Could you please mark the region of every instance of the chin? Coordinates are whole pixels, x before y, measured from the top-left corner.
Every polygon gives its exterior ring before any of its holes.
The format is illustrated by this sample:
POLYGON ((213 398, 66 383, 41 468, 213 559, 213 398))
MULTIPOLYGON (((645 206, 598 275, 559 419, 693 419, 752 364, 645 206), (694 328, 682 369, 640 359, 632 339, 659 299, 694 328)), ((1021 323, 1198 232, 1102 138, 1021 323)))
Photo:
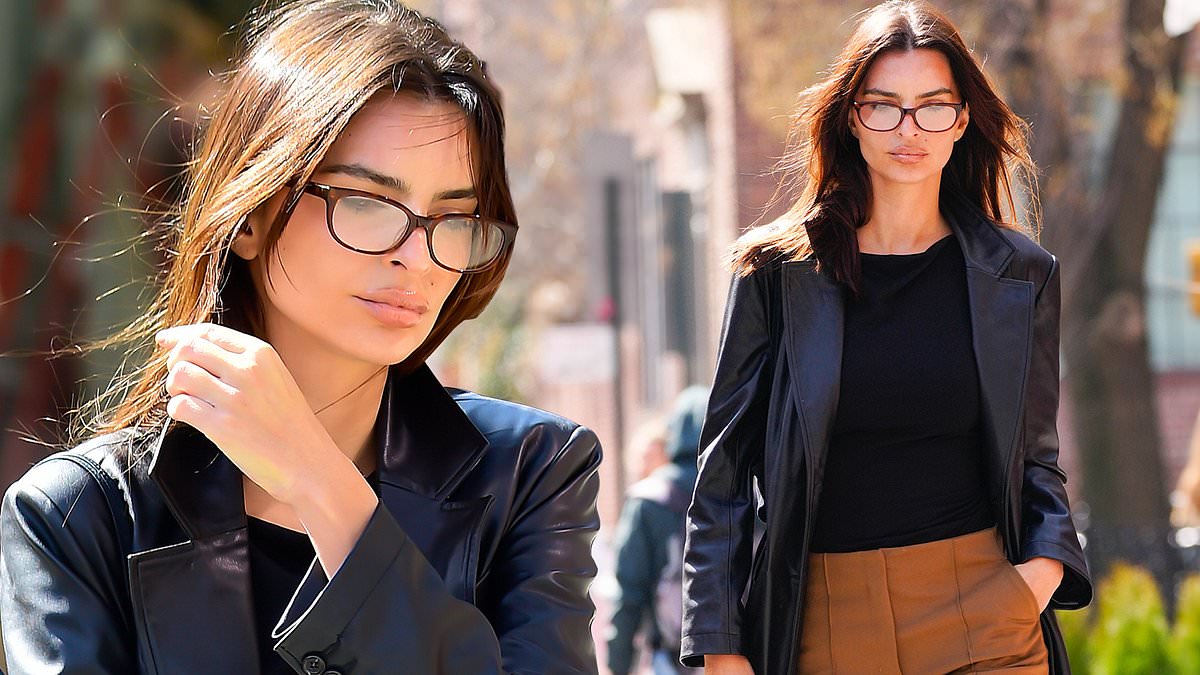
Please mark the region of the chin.
POLYGON ((373 351, 367 351, 360 349, 345 352, 355 360, 381 368, 391 366, 402 362, 415 352, 419 343, 410 348, 373 351))
POLYGON ((911 175, 905 175, 890 177, 889 180, 895 183, 910 185, 917 185, 940 180, 940 174, 933 174, 929 175, 921 175, 917 176, 911 175))
POLYGON ((329 340, 330 345, 352 360, 380 367, 389 366, 402 362, 420 347, 428 336, 431 327, 415 326, 407 329, 399 330, 394 329, 382 331, 376 329, 341 333, 329 340))
POLYGON ((877 179, 882 179, 884 182, 903 185, 913 185, 925 183, 931 180, 940 180, 940 171, 930 171, 925 167, 914 167, 910 170, 898 170, 893 165, 880 170, 872 171, 877 179))

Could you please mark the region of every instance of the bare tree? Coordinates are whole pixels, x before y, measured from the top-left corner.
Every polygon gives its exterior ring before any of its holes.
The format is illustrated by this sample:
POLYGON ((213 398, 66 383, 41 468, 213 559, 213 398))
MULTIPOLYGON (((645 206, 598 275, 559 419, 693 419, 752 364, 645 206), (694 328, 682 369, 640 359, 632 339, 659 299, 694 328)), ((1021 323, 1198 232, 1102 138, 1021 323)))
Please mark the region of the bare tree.
POLYGON ((1117 112, 1110 136, 1098 137, 1107 130, 1077 123, 1090 115, 1088 93, 1065 67, 1061 43, 1053 36, 1055 14, 1064 8, 1046 0, 995 4, 994 32, 1014 37, 1005 65, 1015 108, 1033 123, 1035 157, 1044 173, 1041 190, 1044 213, 1043 243, 1063 260, 1063 334, 1064 372, 1083 470, 1083 493, 1088 509, 1089 559, 1100 572, 1116 559, 1135 559, 1151 567, 1169 591, 1181 563, 1168 541, 1168 506, 1153 374, 1149 363, 1145 311, 1145 264, 1148 244, 1178 101, 1187 35, 1169 38, 1163 30, 1163 0, 1126 0, 1111 19, 1121 52, 1119 68, 1104 88, 1114 96, 1117 112))

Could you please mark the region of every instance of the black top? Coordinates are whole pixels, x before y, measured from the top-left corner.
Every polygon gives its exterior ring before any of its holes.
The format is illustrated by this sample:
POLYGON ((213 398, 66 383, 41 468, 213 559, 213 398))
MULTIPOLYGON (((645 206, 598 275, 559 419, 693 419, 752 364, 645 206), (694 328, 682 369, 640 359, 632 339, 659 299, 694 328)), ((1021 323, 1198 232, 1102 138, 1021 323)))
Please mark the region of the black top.
POLYGON ((812 552, 849 552, 922 543, 974 532, 995 524, 986 494, 984 456, 980 432, 980 384, 973 350, 964 258, 956 238, 947 235, 922 253, 906 255, 860 254, 862 273, 861 297, 846 299, 840 392, 812 542, 812 552))
POLYGON ((298 532, 252 517, 248 517, 251 584, 259 649, 261 675, 294 675, 294 670, 272 649, 276 641, 271 634, 308 569, 315 559, 315 552, 306 533, 298 532))

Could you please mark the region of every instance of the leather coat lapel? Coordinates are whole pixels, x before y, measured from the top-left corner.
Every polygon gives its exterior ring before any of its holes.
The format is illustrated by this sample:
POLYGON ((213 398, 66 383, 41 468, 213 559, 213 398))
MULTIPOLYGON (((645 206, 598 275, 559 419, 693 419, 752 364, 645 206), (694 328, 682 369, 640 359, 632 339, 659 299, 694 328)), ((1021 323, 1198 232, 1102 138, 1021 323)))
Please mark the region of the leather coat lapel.
POLYGON ((219 535, 130 555, 130 580, 139 633, 140 661, 153 665, 151 671, 163 675, 189 675, 202 672, 258 673, 257 647, 249 580, 247 529, 243 528, 219 535))
POLYGON ((456 597, 474 604, 475 584, 478 572, 482 523, 493 501, 491 496, 473 500, 458 502, 433 499, 398 486, 381 483, 380 490, 383 503, 409 537, 442 578, 450 592, 456 597))
POLYGON ((818 272, 814 260, 804 260, 783 264, 784 324, 786 328, 785 351, 791 377, 792 395, 797 404, 805 436, 804 456, 808 474, 810 505, 818 498, 825 459, 839 398, 844 320, 844 301, 841 289, 824 274, 818 272))
POLYGON ((427 367, 422 365, 406 376, 393 369, 389 377, 380 412, 379 427, 383 444, 382 453, 381 482, 393 484, 434 499, 445 499, 482 458, 487 447, 486 439, 427 367))
POLYGON ((134 554, 129 557, 130 587, 138 625, 141 659, 161 675, 206 672, 258 673, 258 656, 250 584, 249 551, 240 471, 199 432, 183 425, 164 433, 156 451, 149 475, 161 488, 170 509, 190 537, 187 541, 134 554))
POLYGON ((428 368, 423 366, 406 375, 392 373, 385 393, 379 425, 383 442, 380 478, 380 495, 385 506, 441 576, 453 594, 464 601, 473 602, 479 561, 481 525, 492 502, 491 496, 468 501, 454 501, 448 498, 469 472, 482 460, 487 448, 487 441, 428 368))
POLYGON ((1031 283, 1019 280, 996 278, 980 270, 968 269, 968 290, 970 299, 973 342, 980 381, 984 438, 994 442, 988 453, 994 506, 1000 506, 1002 490, 1018 439, 1018 427, 1030 354, 1033 300, 1031 283))
POLYGON ((1018 441, 1026 376, 1028 372, 1032 337, 1034 290, 1032 282, 1003 276, 1015 252, 1015 248, 981 212, 964 201, 942 204, 962 247, 966 268, 973 344, 981 388, 983 436, 988 445, 989 492, 997 518, 1013 518, 1012 513, 1002 516, 1009 470, 1012 466, 1018 441))

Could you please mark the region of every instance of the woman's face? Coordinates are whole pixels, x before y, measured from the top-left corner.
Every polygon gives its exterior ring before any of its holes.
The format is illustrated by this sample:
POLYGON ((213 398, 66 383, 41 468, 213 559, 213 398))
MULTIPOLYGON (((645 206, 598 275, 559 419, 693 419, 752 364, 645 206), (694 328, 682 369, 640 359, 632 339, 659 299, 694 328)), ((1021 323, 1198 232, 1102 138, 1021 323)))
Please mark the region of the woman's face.
MULTIPOLYGON (((911 114, 904 115, 899 126, 889 131, 876 131, 866 128, 852 107, 849 120, 850 131, 858 140, 873 185, 939 183, 942 170, 950 158, 955 142, 962 137, 968 123, 968 111, 964 107, 954 124, 946 131, 930 132, 919 127, 911 114)), ((859 103, 888 103, 908 109, 931 103, 958 103, 962 101, 946 56, 937 50, 921 48, 910 51, 892 51, 878 56, 870 67, 853 100, 859 103)), ((872 106, 862 109, 862 116, 870 120, 872 106)), ((930 118, 937 122, 937 114, 931 114, 930 118)), ((876 123, 871 125, 878 128, 886 125, 876 123)), ((923 120, 925 127, 934 126, 923 120)))
MULTIPOLYGON (((327 225, 325 200, 308 192, 301 197, 279 239, 274 255, 261 256, 261 238, 283 201, 282 193, 249 218, 253 234, 240 236, 233 249, 243 258, 254 258, 255 277, 264 310, 268 339, 278 348, 307 353, 317 350, 377 366, 398 363, 408 356, 427 338, 446 300, 462 275, 437 266, 431 259, 424 230, 417 228, 399 248, 382 255, 363 254, 344 247, 332 238, 327 225)), ((464 114, 456 105, 403 94, 372 100, 358 112, 324 158, 311 180, 320 184, 368 191, 398 201, 418 215, 433 216, 448 213, 474 213, 477 207, 464 114)))

